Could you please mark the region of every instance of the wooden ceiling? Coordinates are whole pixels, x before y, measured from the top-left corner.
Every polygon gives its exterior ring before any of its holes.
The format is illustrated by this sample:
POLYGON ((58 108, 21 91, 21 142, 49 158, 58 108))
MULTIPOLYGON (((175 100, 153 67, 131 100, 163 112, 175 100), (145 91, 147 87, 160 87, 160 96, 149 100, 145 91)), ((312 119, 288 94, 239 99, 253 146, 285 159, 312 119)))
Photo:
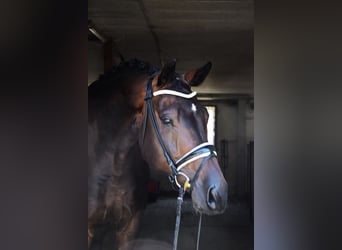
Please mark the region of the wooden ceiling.
POLYGON ((208 61, 212 61, 213 67, 206 81, 197 91, 204 93, 226 93, 253 94, 253 66, 254 5, 254 1, 250 0, 210 1, 164 0, 88 0, 88 17, 105 36, 112 38, 118 50, 126 59, 135 57, 149 61, 159 66, 169 59, 176 58, 177 62, 176 70, 181 73, 201 66, 208 61))

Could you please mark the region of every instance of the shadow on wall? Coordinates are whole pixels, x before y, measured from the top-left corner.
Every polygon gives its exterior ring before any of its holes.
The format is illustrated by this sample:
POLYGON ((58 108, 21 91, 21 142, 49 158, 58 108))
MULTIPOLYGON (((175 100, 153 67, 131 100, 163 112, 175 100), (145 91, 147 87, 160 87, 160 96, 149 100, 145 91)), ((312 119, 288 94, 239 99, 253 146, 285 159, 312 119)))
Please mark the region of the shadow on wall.
POLYGON ((169 244, 164 242, 153 240, 137 240, 129 242, 125 247, 118 249, 121 250, 173 250, 172 245, 169 244))

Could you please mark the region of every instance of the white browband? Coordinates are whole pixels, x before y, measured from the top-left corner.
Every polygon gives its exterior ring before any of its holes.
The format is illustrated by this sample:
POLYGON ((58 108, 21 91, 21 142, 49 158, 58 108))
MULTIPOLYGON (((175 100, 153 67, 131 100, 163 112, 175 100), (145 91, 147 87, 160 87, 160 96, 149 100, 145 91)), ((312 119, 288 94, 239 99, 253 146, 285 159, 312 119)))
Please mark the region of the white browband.
POLYGON ((187 94, 180 92, 172 90, 164 89, 162 90, 160 90, 153 92, 153 96, 164 95, 164 94, 177 96, 182 97, 188 99, 190 99, 194 97, 197 93, 198 92, 193 92, 189 94, 187 94))

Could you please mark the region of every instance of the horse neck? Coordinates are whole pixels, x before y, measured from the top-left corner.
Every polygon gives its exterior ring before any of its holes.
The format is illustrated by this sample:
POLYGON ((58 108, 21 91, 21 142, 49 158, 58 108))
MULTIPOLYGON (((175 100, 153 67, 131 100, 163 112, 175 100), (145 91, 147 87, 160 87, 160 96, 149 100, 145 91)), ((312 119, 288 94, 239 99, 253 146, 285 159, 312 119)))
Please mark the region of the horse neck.
POLYGON ((97 107, 93 104, 94 109, 95 119, 97 121, 99 128, 99 133, 101 133, 106 140, 114 150, 115 161, 123 161, 128 152, 138 143, 139 131, 142 121, 142 110, 144 105, 145 87, 147 77, 141 76, 138 80, 119 83, 118 86, 123 86, 113 92, 110 98, 99 101, 102 103, 97 107))

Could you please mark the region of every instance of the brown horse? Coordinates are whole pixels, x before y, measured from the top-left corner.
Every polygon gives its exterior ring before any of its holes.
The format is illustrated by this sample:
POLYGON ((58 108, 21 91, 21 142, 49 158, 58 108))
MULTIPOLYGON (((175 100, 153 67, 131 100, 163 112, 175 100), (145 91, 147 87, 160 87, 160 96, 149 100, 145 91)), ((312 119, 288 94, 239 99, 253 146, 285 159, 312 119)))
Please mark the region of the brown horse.
POLYGON ((196 98, 196 92, 191 92, 191 86, 198 86, 204 81, 211 68, 211 62, 196 70, 192 70, 182 75, 175 72, 175 59, 169 62, 160 70, 151 64, 134 59, 122 63, 90 85, 88 89, 88 156, 89 160, 88 167, 89 178, 88 183, 89 192, 88 205, 88 245, 93 249, 101 249, 101 241, 94 237, 94 225, 110 217, 111 225, 115 227, 116 248, 120 249, 129 241, 133 239, 137 230, 140 212, 146 204, 148 179, 152 176, 156 178, 164 178, 168 176, 175 187, 183 188, 185 184, 191 183, 190 190, 194 209, 198 212, 210 215, 222 213, 225 209, 227 202, 227 185, 217 161, 214 147, 207 143, 207 133, 206 126, 208 118, 208 113, 205 107, 200 104, 196 98))

